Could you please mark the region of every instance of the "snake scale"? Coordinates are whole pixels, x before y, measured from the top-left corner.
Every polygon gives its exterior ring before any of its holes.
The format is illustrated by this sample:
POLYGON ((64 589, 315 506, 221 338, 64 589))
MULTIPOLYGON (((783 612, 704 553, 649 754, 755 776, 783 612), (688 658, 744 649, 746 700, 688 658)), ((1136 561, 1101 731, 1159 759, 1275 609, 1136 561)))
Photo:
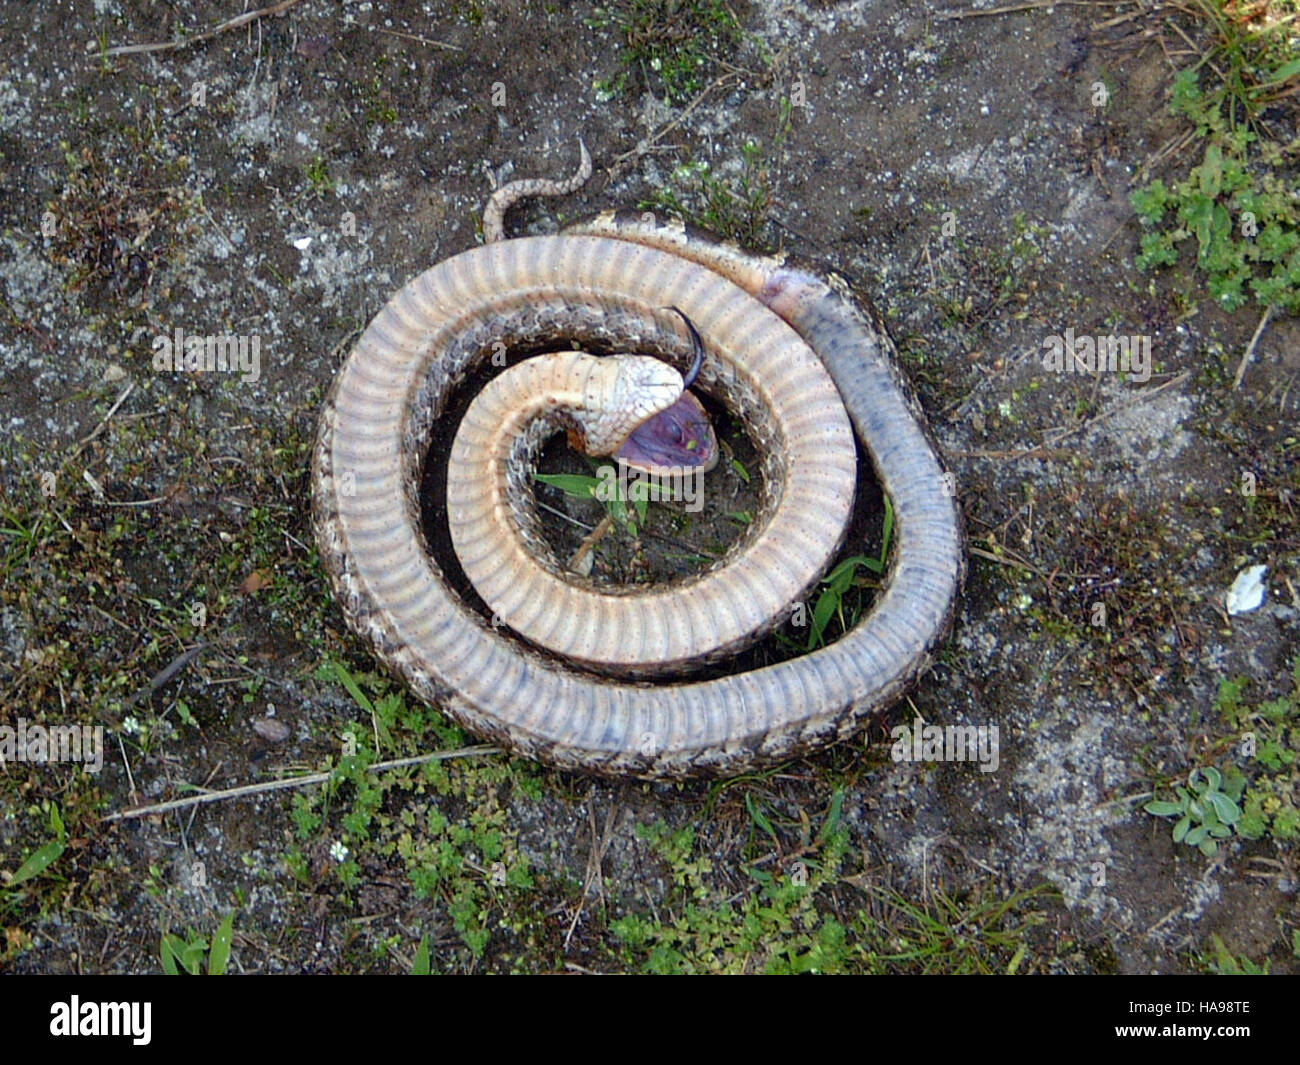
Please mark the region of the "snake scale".
POLYGON ((650 778, 733 774, 845 737, 913 684, 947 634, 965 571, 964 532, 951 481, 884 327, 840 277, 779 256, 758 256, 648 213, 610 212, 551 236, 498 240, 504 207, 520 196, 572 192, 590 173, 585 147, 582 171, 569 182, 517 182, 495 194, 483 218, 489 242, 441 262, 406 284, 373 319, 337 374, 322 411, 313 461, 313 522, 322 560, 347 622, 416 694, 478 734, 551 765, 605 775, 650 778), (550 341, 637 353, 669 363, 690 358, 679 328, 667 328, 668 304, 699 329, 708 351, 699 384, 743 417, 763 455, 764 503, 752 529, 718 566, 685 582, 634 590, 602 588, 565 574, 549 553, 527 496, 532 460, 557 423, 530 396, 555 388, 581 393, 602 369, 584 364, 578 385, 568 355, 516 364, 485 417, 465 416, 449 469, 446 515, 461 563, 488 607, 456 592, 429 550, 422 527, 419 493, 433 429, 457 385, 507 347, 550 341), (896 539, 874 608, 840 639, 804 656, 730 675, 693 679, 692 664, 720 661, 783 619, 827 567, 843 535, 853 494, 854 435, 893 505, 896 539))

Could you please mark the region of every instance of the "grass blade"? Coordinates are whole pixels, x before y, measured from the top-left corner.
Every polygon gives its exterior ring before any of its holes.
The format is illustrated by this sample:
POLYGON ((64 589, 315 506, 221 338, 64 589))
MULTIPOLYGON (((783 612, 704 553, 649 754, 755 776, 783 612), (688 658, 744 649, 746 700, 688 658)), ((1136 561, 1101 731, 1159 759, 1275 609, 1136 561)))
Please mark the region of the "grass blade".
POLYGON ((64 853, 65 845, 62 841, 55 840, 40 847, 23 863, 6 886, 11 888, 41 874, 64 853))
POLYGON ((208 975, 225 975, 232 945, 233 931, 234 911, 230 911, 218 928, 213 937, 209 954, 208 975))

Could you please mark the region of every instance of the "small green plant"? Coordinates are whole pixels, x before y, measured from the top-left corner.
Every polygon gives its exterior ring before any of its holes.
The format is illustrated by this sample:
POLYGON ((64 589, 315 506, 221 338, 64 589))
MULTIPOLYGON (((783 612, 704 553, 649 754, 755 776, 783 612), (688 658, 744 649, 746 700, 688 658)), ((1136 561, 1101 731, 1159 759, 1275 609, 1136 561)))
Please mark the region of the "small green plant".
POLYGON ((62 856, 66 848, 66 829, 60 815, 58 806, 51 803, 49 815, 50 829, 54 837, 31 854, 15 872, 5 885, 6 890, 13 889, 26 881, 41 875, 62 856))
MULTIPOLYGON (((1015 212, 1002 236, 976 236, 947 205, 924 203, 921 209, 939 218, 928 239, 933 242, 936 253, 930 283, 921 295, 937 309, 947 327, 963 330, 979 329, 997 315, 1006 315, 1017 321, 1032 315, 1038 284, 1036 277, 1049 236, 1049 229, 1030 221, 1024 212, 1015 212)), ((926 345, 904 345, 909 370, 933 388, 946 389, 951 370, 945 360, 921 355, 926 345)))
POLYGON ((1238 802, 1245 780, 1238 776, 1229 784, 1230 793, 1222 790, 1223 776, 1216 768, 1193 769, 1188 778, 1187 787, 1174 786, 1178 801, 1153 800, 1144 806, 1145 811, 1156 816, 1178 818, 1173 828, 1173 842, 1198 847, 1207 857, 1217 853, 1217 841, 1231 836, 1242 815, 1238 802))
POLYGON ((391 94, 384 84, 383 78, 377 74, 374 78, 369 89, 366 113, 367 122, 380 125, 390 125, 396 122, 398 118, 398 112, 393 104, 391 94))
POLYGON ((1300 838, 1300 655, 1293 661, 1291 693, 1251 706, 1243 699, 1248 683, 1246 678, 1225 679, 1220 685, 1217 705, 1225 721, 1240 734, 1236 745, 1243 755, 1252 761, 1256 771, 1249 777, 1242 801, 1242 818, 1237 827, 1238 834, 1250 840, 1268 836, 1279 842, 1290 842, 1300 838))
POLYGON ((892 504, 886 495, 881 546, 879 557, 853 556, 839 563, 822 581, 825 586, 813 609, 807 647, 809 651, 822 644, 827 626, 833 617, 838 617, 842 629, 846 630, 849 626, 845 619, 844 608, 845 597, 854 584, 859 566, 878 576, 884 573, 892 536, 894 517, 892 504))
POLYGON ((1267 959, 1260 966, 1244 955, 1234 956, 1217 934, 1211 934, 1211 942, 1214 952, 1213 957, 1206 959, 1206 965, 1213 972, 1219 975, 1269 975, 1270 963, 1267 959))
POLYGON ((636 537, 638 533, 637 520, 644 526, 648 510, 649 501, 658 496, 648 481, 636 480, 628 484, 626 493, 617 478, 597 477, 573 474, 546 474, 534 473, 534 480, 558 489, 568 496, 581 499, 593 499, 603 503, 611 519, 631 536, 636 537), (635 510, 635 520, 631 514, 635 510))
POLYGON ((1196 8, 1215 30, 1216 42, 1197 65, 1176 75, 1171 110, 1195 123, 1197 136, 1204 144, 1200 162, 1185 179, 1168 186, 1158 179, 1131 194, 1131 201, 1145 229, 1136 265, 1143 270, 1176 264, 1182 243, 1196 237, 1196 268, 1206 276, 1209 294, 1226 310, 1236 310, 1253 297, 1258 305, 1296 313, 1300 308, 1300 207, 1293 193, 1300 142, 1279 143, 1262 120, 1263 108, 1294 92, 1300 77, 1300 63, 1287 39, 1286 18, 1267 25, 1252 24, 1249 17, 1220 0, 1197 0, 1196 8), (1203 65, 1215 71, 1215 80, 1206 88, 1200 83, 1203 65))
MULTIPOLYGON (((609 927, 630 957, 639 960, 643 971, 655 974, 714 972, 784 974, 845 971, 852 957, 844 924, 815 906, 820 892, 837 880, 849 839, 841 820, 843 791, 832 797, 822 829, 806 848, 806 858, 788 866, 787 875, 778 875, 753 865, 747 870, 756 884, 739 900, 719 896, 712 883, 713 863, 707 854, 697 854, 694 829, 688 827, 675 832, 661 822, 637 831, 669 866, 678 901, 675 914, 652 920, 637 913, 613 921, 609 927)), ((760 816, 754 819, 775 841, 775 830, 760 816)))
POLYGON ((328 162, 318 154, 306 168, 306 177, 318 194, 334 190, 334 183, 329 173, 328 162))
POLYGON ((753 883, 739 892, 716 881, 712 857, 700 850, 693 827, 673 830, 660 822, 637 830, 667 865, 674 889, 665 908, 650 916, 635 913, 610 922, 625 955, 650 973, 763 972, 772 974, 863 972, 1011 973, 1034 970, 1038 963, 1027 934, 1046 919, 1032 904, 1042 887, 1009 895, 980 886, 960 896, 948 894, 940 883, 932 886, 925 903, 915 904, 899 891, 870 883, 865 875, 843 876, 849 836, 842 820, 845 791, 833 792, 819 831, 801 813, 800 846, 775 869, 764 864, 783 848, 775 810, 748 792, 744 802, 753 826, 752 838, 764 855, 745 868, 753 883), (872 897, 871 911, 844 912, 849 884, 872 897))
POLYGON ((725 0, 682 0, 666 5, 660 0, 625 0, 595 9, 587 24, 596 29, 615 28, 623 38, 621 58, 624 70, 615 77, 597 84, 598 93, 608 98, 625 89, 633 72, 639 73, 643 84, 672 104, 682 104, 704 87, 713 64, 740 44, 741 34, 737 19, 725 0))
POLYGON ((187 930, 187 938, 183 939, 175 934, 164 933, 161 939, 160 956, 164 972, 169 975, 178 975, 182 969, 190 975, 201 975, 204 971, 204 955, 207 954, 206 975, 226 975, 233 938, 234 911, 230 911, 219 925, 210 942, 192 929, 187 930))
POLYGON ((674 170, 668 185, 655 191, 652 196, 638 204, 643 209, 665 211, 701 228, 750 248, 763 251, 770 247, 766 234, 768 214, 773 198, 771 176, 762 145, 752 138, 742 146, 740 172, 731 178, 718 177, 705 159, 682 164, 674 170))
POLYGON ((39 548, 45 534, 56 519, 53 511, 48 508, 38 511, 25 512, 17 507, 0 506, 0 536, 9 540, 0 559, 0 570, 6 577, 29 559, 39 548))
MULTIPOLYGON (((375 771, 379 745, 397 755, 407 755, 434 741, 442 748, 464 747, 465 734, 422 705, 410 705, 401 690, 386 677, 349 671, 339 661, 327 660, 314 672, 318 682, 340 684, 370 721, 344 730, 344 746, 328 785, 294 796, 291 813, 296 839, 285 858, 290 872, 305 885, 320 877, 337 878, 345 901, 362 881, 362 862, 379 854, 402 862, 416 897, 430 899, 443 910, 473 958, 482 958, 495 928, 512 932, 529 926, 533 911, 524 905, 518 916, 508 908, 535 885, 527 857, 520 853, 509 824, 510 801, 532 795, 533 785, 523 770, 507 762, 435 761, 375 771), (314 867, 309 857, 312 852, 330 857, 314 867)), ((377 952, 388 953, 388 944, 375 944, 377 952)))
POLYGON ((411 975, 432 975, 432 967, 427 934, 421 937, 413 961, 411 975))
POLYGON ((182 244, 198 232, 194 220, 200 207, 199 197, 187 186, 190 164, 159 132, 164 126, 158 115, 168 107, 159 96, 148 93, 135 102, 135 112, 143 119, 138 125, 106 131, 88 128, 78 130, 78 137, 86 142, 81 148, 62 143, 66 170, 58 197, 47 201, 41 220, 44 250, 50 262, 65 272, 65 290, 90 299, 115 335, 130 339, 144 320, 152 289, 165 288, 183 257, 182 244))
POLYGON ((1211 46, 1191 69, 1195 71, 1208 66, 1215 72, 1218 83, 1214 98, 1228 106, 1234 120, 1257 124, 1263 109, 1287 95, 1300 73, 1300 60, 1295 51, 1294 20, 1300 11, 1293 0, 1269 0, 1265 3, 1242 3, 1238 0, 1191 0, 1187 6, 1179 5, 1181 10, 1200 17, 1211 33, 1211 46))
POLYGON ((937 884, 922 903, 913 901, 894 889, 870 885, 867 889, 884 912, 885 942, 879 945, 876 961, 904 971, 951 974, 1014 975, 1022 971, 1030 972, 1035 963, 1027 933, 1044 922, 1044 915, 1030 905, 1038 896, 1052 892, 1044 885, 1003 896, 978 889, 963 897, 952 894, 937 884))

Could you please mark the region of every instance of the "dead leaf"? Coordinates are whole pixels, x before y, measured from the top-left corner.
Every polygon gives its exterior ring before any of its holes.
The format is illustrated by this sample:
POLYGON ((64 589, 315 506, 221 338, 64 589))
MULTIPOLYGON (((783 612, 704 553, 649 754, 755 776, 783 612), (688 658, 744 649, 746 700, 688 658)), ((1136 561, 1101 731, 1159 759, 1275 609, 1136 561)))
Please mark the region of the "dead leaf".
POLYGON ((271 583, 271 578, 259 570, 253 570, 245 579, 240 586, 241 593, 246 594, 254 594, 271 583))

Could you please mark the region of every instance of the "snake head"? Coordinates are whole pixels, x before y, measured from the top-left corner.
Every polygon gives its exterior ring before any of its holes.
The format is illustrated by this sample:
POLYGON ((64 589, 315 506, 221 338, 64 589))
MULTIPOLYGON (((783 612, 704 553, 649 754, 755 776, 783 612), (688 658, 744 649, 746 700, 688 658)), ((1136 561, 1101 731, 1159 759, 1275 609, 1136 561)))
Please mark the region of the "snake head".
POLYGON ((711 469, 717 463, 718 447, 708 416, 698 399, 684 390, 682 374, 668 364, 648 356, 624 354, 600 357, 578 356, 586 370, 581 403, 576 403, 569 432, 569 443, 588 454, 614 456, 634 470, 665 475, 711 469))
POLYGON ((717 440, 707 414, 699 400, 687 391, 699 375, 703 363, 705 348, 699 333, 689 317, 675 305, 667 308, 679 316, 689 332, 693 349, 693 361, 682 382, 682 392, 671 406, 642 422, 632 433, 615 454, 628 467, 649 473, 664 471, 710 471, 718 460, 717 440))

